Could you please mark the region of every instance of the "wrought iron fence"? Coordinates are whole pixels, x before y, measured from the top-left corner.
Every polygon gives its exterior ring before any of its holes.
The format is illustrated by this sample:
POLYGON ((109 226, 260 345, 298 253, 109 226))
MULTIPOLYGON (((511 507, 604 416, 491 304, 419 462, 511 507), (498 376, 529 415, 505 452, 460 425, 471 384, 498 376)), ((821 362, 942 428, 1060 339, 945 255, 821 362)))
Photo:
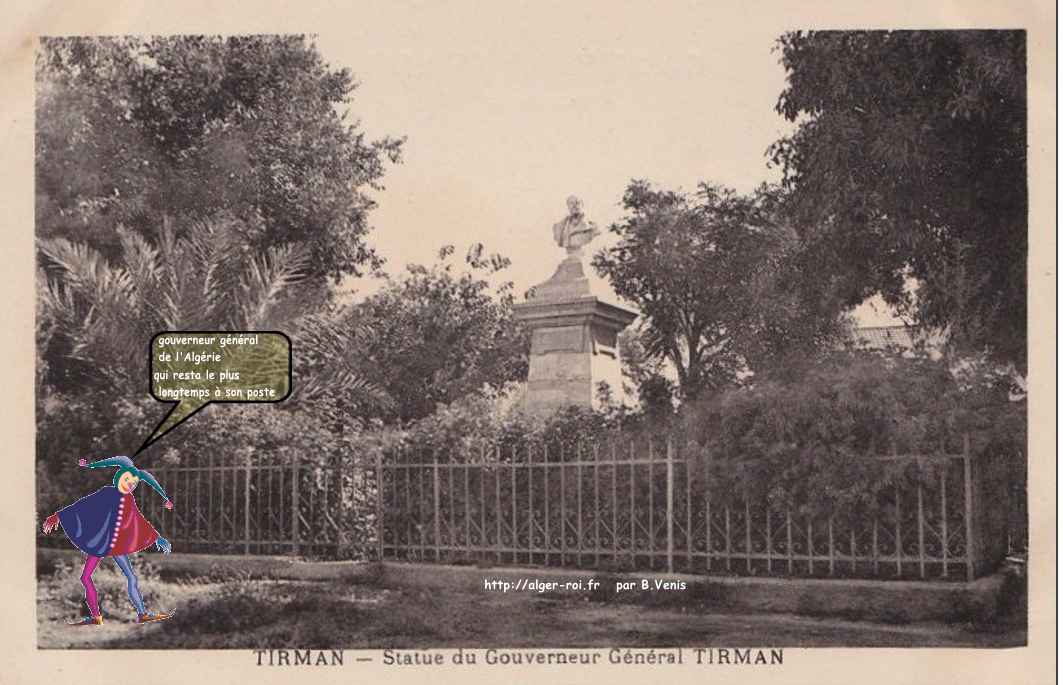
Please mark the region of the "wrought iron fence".
POLYGON ((453 461, 446 455, 378 465, 378 504, 382 525, 378 554, 382 558, 429 561, 568 566, 627 570, 791 576, 972 579, 994 568, 1007 551, 1006 486, 999 461, 964 454, 936 455, 892 455, 883 459, 934 467, 931 477, 877 491, 870 516, 822 515, 751 497, 721 497, 703 476, 703 464, 682 454, 670 440, 657 449, 651 444, 640 450, 631 442, 623 450, 589 448, 576 454, 551 454, 546 444, 503 452, 486 446, 479 454, 453 461))
POLYGON ((292 554, 341 558, 357 558, 374 549, 376 515, 374 494, 376 483, 375 471, 349 459, 333 459, 323 463, 295 460, 284 463, 231 462, 209 458, 205 464, 155 467, 152 472, 173 496, 174 508, 167 511, 158 497, 145 496, 139 503, 147 518, 179 549, 190 552, 261 554, 292 554))
MULTIPOLYGON (((993 569, 1007 552, 1013 501, 1006 460, 968 454, 894 455, 879 458, 926 466, 931 476, 897 483, 876 493, 872 514, 857 517, 825 515, 761 497, 722 493, 706 475, 705 464, 669 440, 660 443, 589 446, 563 451, 532 442, 505 450, 485 444, 472 455, 407 453, 367 464, 357 454, 323 461, 255 462, 207 458, 205 462, 152 468, 174 499, 174 510, 166 510, 158 496, 137 497, 146 516, 180 551, 246 554, 295 554, 307 556, 555 566, 584 568, 778 576, 972 579, 993 569)), ((59 544, 56 535, 41 544, 59 544)))

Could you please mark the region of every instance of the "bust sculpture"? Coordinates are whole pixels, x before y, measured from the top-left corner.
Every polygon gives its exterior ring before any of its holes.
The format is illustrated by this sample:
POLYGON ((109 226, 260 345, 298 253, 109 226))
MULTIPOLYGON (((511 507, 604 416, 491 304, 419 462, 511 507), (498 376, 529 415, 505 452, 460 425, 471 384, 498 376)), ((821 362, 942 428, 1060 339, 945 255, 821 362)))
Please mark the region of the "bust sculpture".
POLYGON ((585 217, 580 200, 574 196, 567 199, 568 215, 552 226, 554 242, 568 252, 550 278, 534 287, 525 302, 513 304, 514 314, 530 333, 527 382, 523 405, 528 412, 550 412, 564 406, 599 407, 601 400, 600 389, 604 383, 611 389, 613 398, 624 398, 623 376, 617 350, 618 333, 637 319, 637 313, 614 301, 615 295, 603 280, 592 281, 585 271, 583 248, 599 234, 598 228, 585 217))
POLYGON ((568 253, 572 254, 581 252, 583 246, 591 242, 599 233, 597 226, 592 222, 586 220, 582 207, 581 201, 575 196, 571 196, 566 200, 569 212, 565 218, 553 225, 553 236, 559 246, 565 248, 568 253))

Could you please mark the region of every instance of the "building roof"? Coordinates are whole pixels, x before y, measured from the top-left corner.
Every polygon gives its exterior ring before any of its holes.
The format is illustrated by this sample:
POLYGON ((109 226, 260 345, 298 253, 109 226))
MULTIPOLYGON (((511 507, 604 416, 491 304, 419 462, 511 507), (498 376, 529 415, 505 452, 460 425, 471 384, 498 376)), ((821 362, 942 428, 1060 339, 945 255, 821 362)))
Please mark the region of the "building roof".
POLYGON ((854 344, 857 348, 874 349, 885 349, 892 348, 911 349, 915 346, 911 333, 906 326, 899 325, 895 326, 880 326, 862 327, 854 329, 852 338, 854 344))
POLYGON ((853 330, 852 335, 852 345, 857 349, 891 351, 904 353, 912 351, 923 345, 932 350, 937 349, 940 345, 941 339, 940 335, 928 334, 920 328, 903 325, 893 325, 891 326, 876 326, 860 327, 853 330))

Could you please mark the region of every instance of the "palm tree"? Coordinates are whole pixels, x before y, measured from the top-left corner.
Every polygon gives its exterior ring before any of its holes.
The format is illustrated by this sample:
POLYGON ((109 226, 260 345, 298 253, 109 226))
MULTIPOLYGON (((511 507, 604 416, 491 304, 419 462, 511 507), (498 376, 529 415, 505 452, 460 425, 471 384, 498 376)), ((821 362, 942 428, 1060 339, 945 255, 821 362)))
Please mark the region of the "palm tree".
POLYGON ((62 377, 46 361, 57 361, 72 384, 95 378, 110 391, 126 394, 132 389, 148 389, 148 343, 157 332, 169 330, 285 330, 293 341, 296 380, 291 397, 310 402, 325 395, 351 397, 376 408, 387 405, 390 397, 360 376, 348 358, 347 348, 359 349, 371 331, 360 325, 344 331, 338 323, 338 312, 325 304, 308 313, 299 298, 307 292, 305 275, 310 252, 302 246, 282 245, 260 252, 250 249, 233 224, 223 221, 196 223, 178 238, 166 220, 154 246, 137 233, 120 227, 121 255, 114 266, 93 248, 61 238, 38 241, 41 267, 38 271, 38 344, 49 348, 40 351, 38 376, 64 385, 62 377))

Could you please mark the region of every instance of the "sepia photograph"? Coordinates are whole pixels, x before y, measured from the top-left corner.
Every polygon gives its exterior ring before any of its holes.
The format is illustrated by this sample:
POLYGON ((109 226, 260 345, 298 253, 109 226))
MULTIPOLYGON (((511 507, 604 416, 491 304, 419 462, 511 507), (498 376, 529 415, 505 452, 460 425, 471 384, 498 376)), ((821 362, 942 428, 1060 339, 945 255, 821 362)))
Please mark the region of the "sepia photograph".
MULTIPOLYGON (((484 668, 490 680, 549 666, 564 679, 625 672, 778 673, 808 648, 881 653, 1013 654, 1031 646, 1032 560, 1056 550, 1030 512, 1054 508, 1054 486, 1031 471, 1031 384, 1053 383, 1031 322, 1056 274, 1033 274, 1031 243, 1054 245, 1054 225, 1031 224, 1034 145, 1032 95, 1056 84, 1031 81, 1031 53, 1045 49, 1022 24, 829 24, 792 17, 715 23, 709 6, 604 19, 590 8, 545 6, 536 12, 433 15, 437 22, 388 22, 383 32, 319 21, 190 31, 37 31, 23 46, 32 52, 32 290, 32 471, 33 528, 26 535, 37 661, 102 650, 152 650, 168 661, 206 649, 239 655, 240 670, 312 668, 379 668, 428 679, 436 666, 484 668)), ((1046 311, 1039 344, 1055 346, 1055 315, 1046 311)))

